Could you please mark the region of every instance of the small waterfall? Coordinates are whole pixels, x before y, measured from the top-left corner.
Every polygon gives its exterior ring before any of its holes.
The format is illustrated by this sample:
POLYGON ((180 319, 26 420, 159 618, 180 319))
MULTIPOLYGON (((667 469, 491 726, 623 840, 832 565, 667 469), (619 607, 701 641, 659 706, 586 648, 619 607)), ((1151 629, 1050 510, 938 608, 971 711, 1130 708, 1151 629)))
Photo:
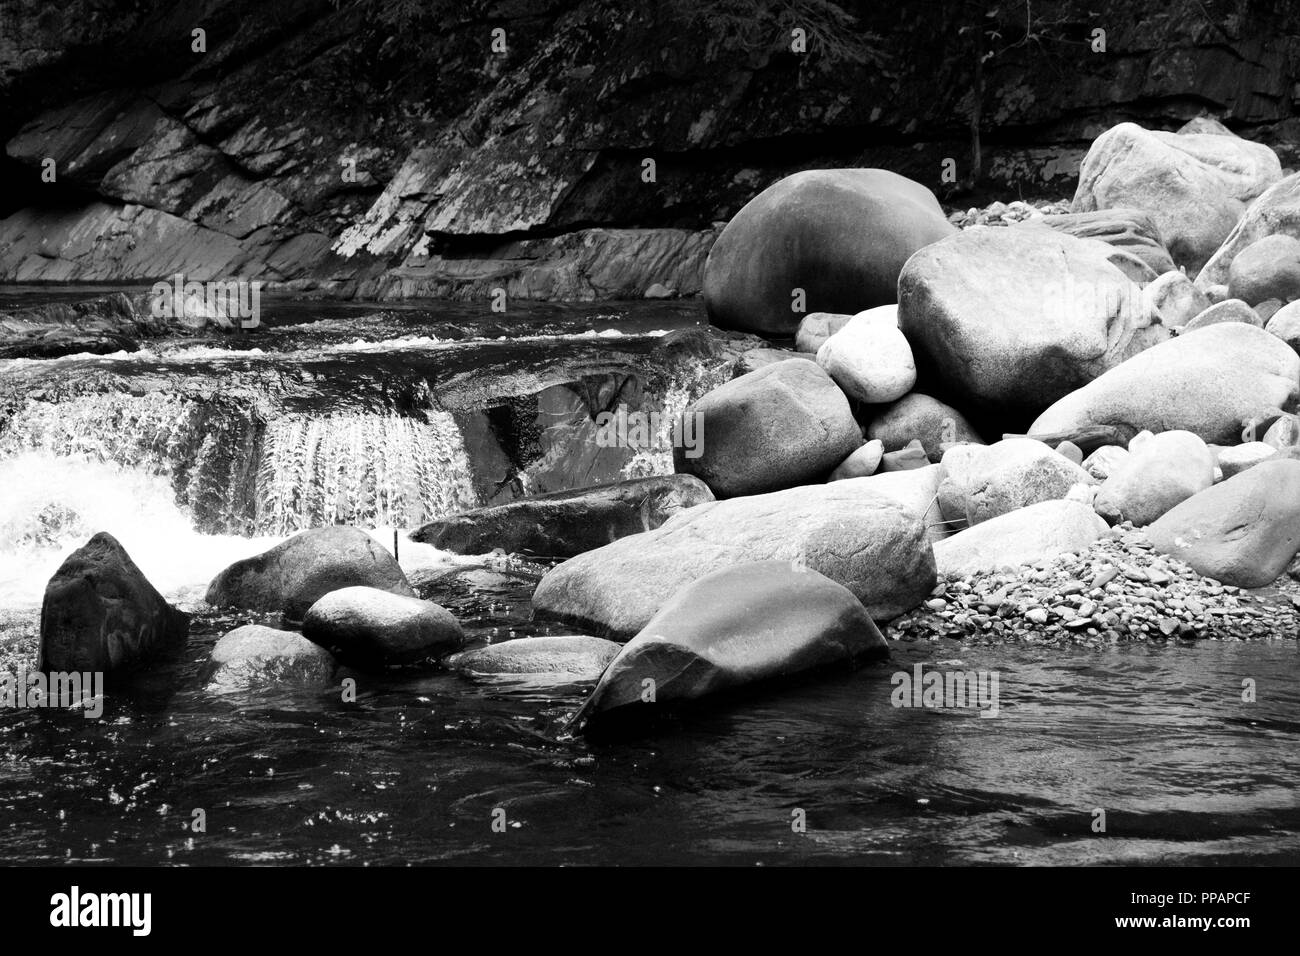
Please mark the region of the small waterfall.
POLYGON ((460 431, 450 413, 431 409, 423 421, 392 414, 335 413, 325 417, 286 415, 267 424, 258 476, 257 527, 266 533, 285 534, 305 528, 340 523, 371 527, 415 527, 437 516, 473 507, 478 501, 460 431))
POLYGON ((622 476, 628 479, 672 474, 674 470, 672 436, 673 425, 689 405, 730 379, 732 375, 731 363, 684 366, 670 375, 657 405, 660 412, 660 430, 654 437, 652 447, 637 449, 622 469, 622 476))
MULTIPOLYGON (((0 437, 0 461, 36 451, 55 459, 107 463, 167 479, 174 492, 173 500, 197 530, 209 534, 282 535, 331 523, 346 523, 368 528, 379 526, 413 527, 436 516, 475 506, 478 501, 459 429, 449 413, 431 408, 421 418, 385 413, 278 413, 229 399, 154 392, 138 395, 111 391, 55 403, 31 399, 10 418, 0 437)), ((45 521, 58 524, 57 501, 45 521)))

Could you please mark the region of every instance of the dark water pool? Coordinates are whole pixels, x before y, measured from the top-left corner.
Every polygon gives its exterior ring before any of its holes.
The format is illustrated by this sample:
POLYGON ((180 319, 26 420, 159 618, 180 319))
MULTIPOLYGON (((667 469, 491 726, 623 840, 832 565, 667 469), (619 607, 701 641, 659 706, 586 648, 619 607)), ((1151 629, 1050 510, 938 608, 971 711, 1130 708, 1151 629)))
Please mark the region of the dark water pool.
MULTIPOLYGON (((737 700, 676 720, 652 735, 619 744, 556 739, 556 727, 580 702, 585 686, 490 685, 435 671, 358 679, 358 700, 343 704, 338 689, 262 690, 220 697, 205 690, 199 672, 211 643, 232 620, 201 618, 182 661, 111 701, 101 721, 47 712, 0 712, 0 857, 12 863, 333 864, 924 864, 1300 863, 1300 658, 1295 640, 1096 648, 970 647, 949 640, 895 645, 892 661, 737 700), (891 675, 921 662, 999 673, 999 717, 982 719, 975 711, 893 707, 891 675), (189 831, 195 808, 206 812, 206 833, 189 831), (1254 680, 1256 702, 1241 699, 1245 679, 1254 680), (1099 809, 1105 811, 1105 832, 1093 832, 1099 809)), ((537 632, 526 620, 530 582, 489 575, 426 591, 455 610, 479 641, 537 632)), ((11 620, 10 639, 31 628, 11 620)))

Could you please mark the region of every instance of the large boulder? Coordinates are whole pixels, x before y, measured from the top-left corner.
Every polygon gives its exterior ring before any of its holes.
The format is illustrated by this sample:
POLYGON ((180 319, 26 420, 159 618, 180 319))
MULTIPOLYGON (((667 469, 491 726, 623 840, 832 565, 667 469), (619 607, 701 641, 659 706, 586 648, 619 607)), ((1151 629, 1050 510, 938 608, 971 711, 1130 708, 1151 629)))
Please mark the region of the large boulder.
POLYGON ((1300 298, 1300 240, 1286 234, 1274 234, 1260 239, 1242 249, 1229 266, 1228 275, 1229 295, 1254 306, 1271 299, 1276 299, 1284 303, 1300 298))
POLYGON ((568 681, 595 681, 622 649, 622 645, 605 639, 582 635, 548 636, 513 639, 453 654, 444 661, 445 666, 468 676, 480 677, 487 676, 544 678, 568 681))
POLYGON ((1076 484, 1090 484, 1093 480, 1079 465, 1040 441, 1028 438, 1009 438, 990 445, 974 461, 973 472, 968 479, 965 511, 967 522, 973 525, 1042 501, 1063 499, 1076 484))
POLYGON ((899 271, 915 250, 955 232, 930 189, 889 171, 877 169, 830 169, 805 171, 786 177, 763 191, 736 214, 713 244, 704 270, 704 298, 711 322, 722 327, 775 335, 793 335, 802 316, 797 310, 801 289, 807 310, 854 314, 869 307, 895 302, 899 271))
POLYGON ((1147 528, 1148 537, 1157 550, 1189 563, 1198 573, 1230 585, 1249 588, 1267 586, 1283 573, 1300 548, 1300 461, 1288 458, 1262 462, 1182 502, 1147 528))
POLYGON ((317 685, 329 683, 336 666, 333 656, 322 647, 296 632, 249 624, 237 628, 224 635, 212 648, 207 687, 213 690, 238 690, 265 684, 296 684, 317 685))
POLYGON ((694 432, 700 439, 696 448, 674 447, 675 471, 702 479, 718 498, 757 494, 823 479, 863 442, 861 432, 843 392, 817 364, 803 359, 789 359, 736 378, 711 391, 685 410, 684 417, 694 416, 694 432))
POLYGON ((1146 264, 1157 276, 1176 271, 1176 266, 1164 245, 1157 224, 1149 212, 1133 208, 1108 208, 1102 210, 1048 215, 1024 221, 1019 227, 1045 226, 1076 237, 1100 240, 1135 257, 1146 264))
POLYGON ((1293 173, 1270 187, 1253 202, 1244 216, 1196 277, 1196 285, 1208 294, 1215 287, 1228 285, 1232 263, 1244 250, 1262 238, 1273 235, 1283 235, 1300 239, 1300 173, 1293 173))
POLYGON ((933 559, 924 514, 915 510, 915 489, 880 481, 888 476, 871 476, 698 505, 671 518, 657 530, 629 537, 563 562, 544 576, 532 598, 537 617, 554 619, 622 641, 636 634, 678 589, 714 571, 744 562, 783 559, 814 569, 849 588, 875 618, 885 621, 917 605, 934 585, 933 559))
POLYGON ((905 447, 913 440, 920 441, 930 461, 940 462, 947 445, 958 443, 984 444, 983 440, 960 412, 935 398, 916 392, 912 392, 879 411, 868 426, 868 438, 881 440, 885 451, 896 451, 905 447))
POLYGON ((1140 351, 1168 338, 1169 333, 1144 306, 1140 289, 1107 259, 1111 248, 1094 240, 1079 239, 1044 229, 972 229, 922 249, 906 263, 899 280, 899 324, 913 346, 923 391, 932 392, 971 414, 1000 412, 1004 417, 1029 417, 1140 351))
POLYGON ((1281 178, 1281 163, 1271 148, 1229 135, 1149 131, 1132 123, 1121 123, 1101 135, 1093 143, 1081 165, 1078 185, 1072 206, 1074 212, 1134 207, 1151 214, 1174 261, 1194 275, 1212 256, 1245 213, 1247 203, 1281 178))
POLYGON ((1222 323, 1187 333, 1136 356, 1052 405, 1032 424, 1032 433, 1051 432, 1095 425, 1118 426, 1136 432, 1146 428, 1153 431, 1188 430, 1210 443, 1227 444, 1238 442, 1244 422, 1266 416, 1276 409, 1290 410, 1300 391, 1300 356, 1286 344, 1261 329, 1242 323, 1222 323))
POLYGON ((1107 525, 1088 505, 1074 500, 1050 500, 1036 503, 991 519, 933 544, 939 576, 964 576, 1035 563, 1068 551, 1077 552, 1086 549, 1107 531, 1107 525))
POLYGON ((1096 512, 1112 525, 1128 521, 1139 527, 1149 524, 1179 503, 1214 484, 1215 457, 1202 439, 1190 432, 1176 430, 1159 433, 1130 449, 1130 454, 1118 468, 1110 474, 1097 493, 1094 503, 1096 512))
POLYGON ((255 611, 280 612, 297 621, 321 597, 332 591, 351 586, 365 586, 382 589, 395 594, 414 597, 414 592, 396 560, 369 535, 358 529, 345 526, 333 526, 300 532, 261 554, 234 563, 219 573, 209 585, 205 600, 213 606, 232 606, 255 611))
POLYGON ((303 636, 329 650, 341 663, 361 669, 373 669, 421 662, 457 650, 464 642, 464 632, 455 617, 439 604, 367 586, 353 586, 332 591, 322 597, 309 608, 303 620, 303 636))
POLYGON ((432 521, 410 534, 412 540, 458 554, 484 554, 498 548, 512 554, 566 558, 607 544, 624 536, 658 528, 669 516, 714 497, 703 482, 692 476, 679 474, 630 480, 519 499, 505 504, 477 509, 432 521))
POLYGON ((99 532, 66 559, 46 585, 41 613, 38 665, 39 671, 123 673, 185 643, 190 616, 171 607, 150 583, 118 541, 109 533, 99 532))
POLYGON ((792 568, 788 561, 767 561, 728 567, 701 578, 676 592, 610 664, 594 691, 568 726, 590 733, 615 715, 648 716, 660 705, 691 700, 743 686, 788 677, 856 659, 887 658, 888 646, 864 607, 848 589, 813 570, 792 568))
POLYGON ((906 394, 916 382, 916 370, 913 355, 907 340, 895 321, 865 312, 855 316, 839 331, 830 336, 817 351, 817 362, 849 397, 868 404, 881 404, 894 401, 906 394))

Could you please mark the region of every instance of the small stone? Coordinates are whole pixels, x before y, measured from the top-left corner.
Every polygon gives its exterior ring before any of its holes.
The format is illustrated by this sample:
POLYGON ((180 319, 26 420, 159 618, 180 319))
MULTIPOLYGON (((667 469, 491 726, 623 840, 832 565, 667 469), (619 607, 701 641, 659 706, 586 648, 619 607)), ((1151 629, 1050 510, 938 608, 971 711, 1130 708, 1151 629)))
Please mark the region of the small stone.
POLYGON ((1178 623, 1176 619, 1168 617, 1161 617, 1158 623, 1161 633, 1167 636, 1173 634, 1178 627, 1178 623))

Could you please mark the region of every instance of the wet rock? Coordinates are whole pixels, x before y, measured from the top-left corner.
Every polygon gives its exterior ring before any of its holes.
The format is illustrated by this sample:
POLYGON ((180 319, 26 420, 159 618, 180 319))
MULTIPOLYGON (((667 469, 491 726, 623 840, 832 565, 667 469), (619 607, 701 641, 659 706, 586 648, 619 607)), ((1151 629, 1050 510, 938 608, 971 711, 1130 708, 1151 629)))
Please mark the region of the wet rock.
POLYGON ((1227 444, 1237 442, 1243 422, 1293 405, 1300 390, 1300 356, 1283 342, 1256 327, 1236 322, 1219 324, 1184 334, 1147 350, 1056 402, 1034 421, 1032 433, 1100 425, 1191 431, 1207 442, 1227 444))
POLYGON ((791 311, 792 290, 804 289, 808 309, 853 314, 870 307, 895 302, 899 270, 914 251, 954 232, 930 189, 894 173, 879 169, 808 170, 784 178, 755 197, 728 223, 712 248, 705 268, 705 304, 712 322, 723 327, 784 336, 795 332, 798 314, 791 311))
POLYGON ((1267 586, 1283 573, 1300 548, 1300 461, 1287 459, 1263 462, 1177 505, 1147 529, 1148 537, 1157 550, 1186 562, 1198 572, 1228 585, 1251 588, 1267 586))
POLYGON ((470 676, 498 675, 543 677, 574 681, 595 681, 622 649, 622 645, 605 639, 580 635, 567 636, 543 636, 510 640, 454 654, 445 660, 444 664, 454 670, 470 676))
POLYGON ((410 597, 415 596, 403 572, 391 555, 364 531, 346 526, 334 526, 300 532, 259 555, 236 562, 218 574, 210 584, 205 597, 206 602, 215 606, 230 606, 259 611, 280 612, 293 619, 299 619, 321 596, 341 588, 363 585, 410 597))
POLYGON ((1190 320, 1183 328, 1182 332, 1189 332, 1212 325, 1224 323, 1242 323, 1262 328, 1264 324, 1258 313, 1241 299, 1231 298, 1211 306, 1190 320))
POLYGON ((529 497, 436 520, 411 533, 410 539, 458 554, 484 554, 499 548, 510 554, 565 558, 602 546, 624 536, 658 528, 670 515, 714 498, 705 483, 692 476, 681 474, 637 479, 529 497))
POLYGON ((296 632, 252 624, 239 627, 225 634, 213 647, 208 678, 209 690, 231 690, 271 684, 326 684, 331 680, 336 666, 333 656, 320 646, 296 632))
POLYGON ((1276 154, 1267 146, 1220 134, 1184 134, 1150 131, 1132 123, 1121 123, 1096 138, 1082 162, 1072 209, 1080 213, 1117 207, 1135 207, 1151 214, 1174 261, 1194 274, 1208 261, 1245 213, 1247 203, 1281 178, 1281 165, 1276 154))
POLYGON ((161 653, 182 646, 188 633, 189 615, 172 608, 153 587, 114 536, 101 531, 68 557, 47 584, 41 612, 38 666, 39 671, 123 673, 148 662, 161 653))
POLYGON ((877 619, 887 619, 920 602, 934 583, 933 559, 924 519, 905 504, 873 489, 874 476, 702 504, 670 518, 660 529, 623 539, 560 564, 543 578, 532 597, 535 614, 625 641, 640 630, 676 590, 712 572, 741 562, 783 559, 816 570, 849 588, 877 619))
POLYGON ((876 439, 865 443, 858 449, 849 455, 829 476, 828 481, 835 481, 853 478, 870 476, 875 473, 881 461, 884 451, 882 443, 876 439))
POLYGON ((1063 552, 1083 550, 1107 531, 1107 525, 1089 506, 1075 501, 1052 500, 1039 502, 985 521, 934 544, 936 567, 940 576, 964 575, 1035 563, 1063 552))
POLYGON ((957 443, 984 444, 983 440, 960 412, 948 405, 924 394, 913 392, 880 410, 867 428, 868 438, 881 440, 886 451, 898 451, 914 440, 920 442, 929 460, 934 463, 940 461, 947 445, 957 443))
POLYGON ((741 564, 709 574, 675 593, 611 663, 594 691, 569 725, 589 733, 617 713, 631 711, 645 717, 653 707, 700 698, 747 685, 789 677, 857 659, 887 658, 889 648, 865 609, 849 590, 813 570, 794 570, 785 560, 741 564))
POLYGON ((990 229, 967 231, 924 248, 908 261, 899 278, 899 324, 913 347, 923 392, 941 386, 936 395, 971 413, 1034 414, 1133 355, 1168 338, 1169 333, 1142 305, 1141 290, 1107 259, 1111 249, 1103 243, 1036 229, 990 229))
POLYGON ((966 501, 966 519, 973 525, 1038 502, 1064 498, 1073 485, 1090 482, 1090 478, 1083 469, 1041 442, 1026 438, 1004 439, 987 447, 983 455, 976 460, 966 501))
POLYGON ((1138 527, 1149 524, 1179 503, 1211 486, 1214 482, 1215 459, 1206 444, 1197 436, 1187 431, 1168 431, 1155 435, 1138 446, 1109 476, 1096 495, 1094 507, 1098 514, 1112 525, 1127 521, 1138 527))
POLYGON ((839 331, 853 318, 853 314, 818 312, 806 314, 799 323, 795 337, 796 349, 800 352, 815 355, 827 339, 839 331))
POLYGON ((1161 322, 1167 327, 1177 329, 1184 327, 1193 319, 1210 308, 1212 304, 1208 297, 1181 271, 1172 271, 1163 274, 1143 288, 1142 296, 1147 307, 1159 314, 1161 322))
POLYGON ((702 479, 718 498, 762 493, 822 479, 862 443, 861 431, 843 393, 817 364, 801 359, 791 359, 737 378, 709 392, 683 412, 688 421, 694 417, 695 433, 702 435, 698 457, 687 457, 685 447, 674 448, 675 471, 702 479))
POLYGON ((352 586, 331 591, 312 604, 303 620, 303 635, 328 650, 343 664, 361 669, 373 669, 421 662, 457 649, 465 642, 462 628, 453 615, 439 604, 367 586, 352 586))
POLYGON ((865 312, 854 316, 846 325, 826 340, 817 352, 817 362, 849 397, 868 404, 881 404, 894 401, 907 393, 916 382, 916 369, 910 346, 895 321, 865 312))

